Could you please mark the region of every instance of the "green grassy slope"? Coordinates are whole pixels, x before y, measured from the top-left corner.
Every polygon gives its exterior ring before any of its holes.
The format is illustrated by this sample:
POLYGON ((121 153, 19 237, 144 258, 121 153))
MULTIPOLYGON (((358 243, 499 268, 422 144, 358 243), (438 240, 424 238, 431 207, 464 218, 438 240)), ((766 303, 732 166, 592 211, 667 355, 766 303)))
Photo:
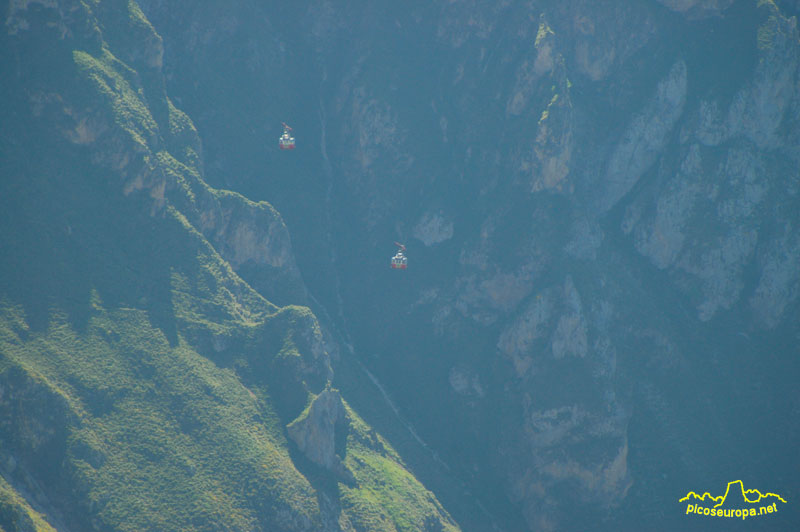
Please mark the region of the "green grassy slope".
POLYGON ((0 476, 0 530, 6 531, 17 530, 28 530, 32 532, 52 532, 56 530, 49 524, 44 516, 39 512, 32 508, 26 499, 18 493, 0 476))
POLYGON ((145 311, 129 308, 106 310, 95 300, 92 315, 81 334, 72 328, 64 314, 55 310, 45 331, 29 332, 19 307, 3 307, 2 348, 8 363, 3 375, 4 384, 26 399, 20 404, 7 406, 17 422, 11 427, 10 450, 25 455, 32 468, 61 453, 62 460, 50 474, 42 470, 42 481, 61 485, 55 496, 78 505, 69 521, 81 521, 81 515, 90 515, 92 527, 126 530, 253 529, 259 522, 292 530, 277 516, 280 511, 291 513, 294 520, 313 522, 317 518, 312 488, 292 465, 280 427, 268 404, 260 402, 239 382, 232 371, 219 368, 181 340, 172 348, 164 334, 150 324, 145 311), (26 424, 37 423, 37 395, 50 396, 61 407, 55 422, 60 434, 24 429, 26 424), (19 334, 29 336, 21 343, 19 334))

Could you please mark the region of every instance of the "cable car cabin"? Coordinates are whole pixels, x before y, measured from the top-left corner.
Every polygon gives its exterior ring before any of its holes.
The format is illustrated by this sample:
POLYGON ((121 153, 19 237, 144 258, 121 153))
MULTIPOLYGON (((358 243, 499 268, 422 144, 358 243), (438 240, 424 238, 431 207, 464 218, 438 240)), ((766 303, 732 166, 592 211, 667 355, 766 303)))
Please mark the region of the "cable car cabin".
POLYGON ((295 140, 290 134, 292 128, 284 122, 282 123, 283 129, 283 134, 279 138, 279 148, 283 150, 290 150, 295 148, 295 140))
POLYGON ((295 140, 293 136, 292 138, 286 130, 279 139, 279 148, 283 150, 288 150, 295 149, 295 140))
POLYGON ((391 259, 391 267, 394 269, 407 269, 407 257, 401 252, 403 251, 398 251, 396 255, 391 259))

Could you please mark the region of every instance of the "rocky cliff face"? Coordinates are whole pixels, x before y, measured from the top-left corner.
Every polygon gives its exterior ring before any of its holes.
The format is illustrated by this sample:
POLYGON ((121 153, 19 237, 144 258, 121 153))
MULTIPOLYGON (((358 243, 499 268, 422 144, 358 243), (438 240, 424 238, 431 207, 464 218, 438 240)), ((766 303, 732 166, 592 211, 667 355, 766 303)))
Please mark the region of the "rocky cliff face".
MULTIPOLYGON (((769 2, 546 2, 486 6, 470 1, 382 13, 368 8, 355 17, 314 4, 299 14, 316 32, 294 32, 284 57, 312 57, 321 89, 299 81, 291 92, 319 107, 316 115, 299 113, 311 137, 324 139, 328 195, 338 260, 300 266, 307 271, 337 270, 338 293, 322 300, 343 315, 355 347, 428 443, 470 483, 502 489, 531 530, 576 526, 575 503, 602 514, 645 505, 636 490, 653 473, 642 457, 641 425, 663 434, 661 451, 679 453, 676 467, 686 475, 696 461, 690 458, 694 426, 677 421, 672 391, 692 364, 722 364, 732 335, 756 335, 765 342, 745 350, 766 355, 774 341, 796 334, 798 283, 794 229, 797 209, 797 35, 794 6, 769 2), (380 245, 396 239, 410 242, 411 267, 403 279, 385 277, 380 245)), ((723 383, 706 376, 684 392, 718 414, 723 407, 711 397, 728 394, 742 374, 723 383)), ((173 69, 185 68, 179 49, 192 50, 186 40, 175 43, 173 69)), ((291 74, 297 66, 290 60, 265 67, 291 74)), ((753 377, 765 387, 771 378, 767 369, 753 377)), ((726 421, 708 441, 731 433, 726 421)), ((668 491, 669 482, 659 475, 658 489, 668 491)), ((187 90, 187 96, 203 101, 201 91, 187 90)))
POLYGON ((340 457, 336 455, 336 430, 346 430, 345 411, 340 394, 336 390, 324 389, 310 404, 307 411, 288 426, 288 434, 297 444, 299 449, 313 462, 329 470, 343 473, 344 469, 340 457))
MULTIPOLYGON (((761 274, 749 301, 741 303, 762 327, 775 328, 798 279, 778 281, 765 272, 781 268, 766 257, 765 251, 775 247, 772 225, 789 223, 793 216, 784 210, 782 196, 793 197, 796 178, 791 170, 798 156, 797 147, 789 137, 775 135, 780 123, 792 130, 795 120, 788 103, 797 98, 797 31, 795 18, 787 19, 773 6, 761 13, 763 22, 758 28, 757 63, 752 78, 737 89, 726 111, 718 100, 702 98, 680 130, 678 154, 673 166, 659 170, 661 185, 657 194, 644 190, 629 206, 622 224, 623 232, 632 233, 637 251, 650 259, 656 267, 670 271, 677 285, 684 288, 687 299, 692 300, 700 320, 708 321, 720 310, 727 310, 738 304, 750 281, 745 278, 748 265, 758 263, 761 274), (761 296, 765 290, 783 294, 769 299, 770 310, 760 307, 766 300, 761 296), (782 283, 780 288, 767 288, 775 281, 782 283), (714 224, 702 222, 712 215, 714 224)), ((796 253, 792 243, 782 247, 790 257, 796 253)))

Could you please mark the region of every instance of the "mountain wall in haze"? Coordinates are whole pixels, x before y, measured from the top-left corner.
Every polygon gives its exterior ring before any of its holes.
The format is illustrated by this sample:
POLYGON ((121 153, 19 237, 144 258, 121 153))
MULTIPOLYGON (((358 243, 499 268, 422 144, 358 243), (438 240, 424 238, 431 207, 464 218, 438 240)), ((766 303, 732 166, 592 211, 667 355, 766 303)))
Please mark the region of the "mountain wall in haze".
MULTIPOLYGON (((269 513, 243 494, 232 507, 243 508, 241 527, 289 526, 349 530, 461 527, 465 530, 634 529, 652 521, 670 530, 702 525, 672 507, 692 487, 750 477, 793 500, 796 428, 800 291, 798 4, 760 0, 455 2, 428 4, 301 2, 264 5, 255 2, 209 5, 144 0, 136 2, 8 2, 3 36, 4 116, 3 145, 5 202, 4 243, 17 251, 4 261, 6 311, 8 327, 7 370, 42 376, 72 398, 59 367, 47 368, 21 332, 27 325, 56 347, 66 341, 49 333, 50 307, 60 309, 77 338, 95 338, 91 324, 134 308, 172 350, 185 346, 254 395, 275 422, 266 423, 302 498, 269 492, 268 501, 295 501, 269 513), (395 239, 408 245, 409 269, 401 273, 387 268, 395 239), (285 153, 275 147, 282 120, 293 126, 298 149, 285 153), (427 487, 399 490, 412 473, 427 487), (397 505, 393 493, 430 504, 397 505), (299 514, 314 524, 285 524, 299 514), (152 243, 141 235, 174 235, 152 243), (381 454, 381 468, 363 457, 381 454)), ((23 475, 3 471, 20 512, 42 512, 24 492, 23 475)), ((115 522, 85 496, 82 503, 113 528, 115 522)), ((779 527, 792 521, 791 509, 771 522, 779 527)))

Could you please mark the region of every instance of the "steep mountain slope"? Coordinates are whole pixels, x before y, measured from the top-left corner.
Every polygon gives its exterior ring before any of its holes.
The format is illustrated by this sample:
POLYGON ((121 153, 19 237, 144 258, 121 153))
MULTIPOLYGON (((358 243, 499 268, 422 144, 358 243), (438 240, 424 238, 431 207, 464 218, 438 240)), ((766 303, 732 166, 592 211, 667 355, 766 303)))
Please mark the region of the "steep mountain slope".
POLYGON ((255 203, 238 194, 210 188, 204 181, 201 141, 190 119, 167 97, 162 70, 163 43, 135 2, 64 2, 6 2, 0 71, 2 75, 0 219, 0 526, 5 530, 453 530, 459 529, 432 493, 416 479, 390 444, 366 424, 332 385, 331 345, 313 313, 303 305, 310 301, 294 261, 288 232, 279 214, 267 202, 255 203))
MULTIPOLYGON (((794 482, 783 472, 797 465, 791 449, 800 436, 789 420, 795 417, 800 271, 798 267, 798 96, 796 3, 763 1, 454 2, 400 7, 389 2, 351 3, 345 8, 323 1, 266 6, 245 2, 226 8, 174 10, 171 3, 149 0, 141 5, 165 40, 166 84, 196 120, 207 147, 208 180, 272 201, 288 221, 300 271, 331 320, 420 440, 405 447, 414 457, 422 440, 493 516, 507 516, 507 529, 573 529, 634 527, 655 516, 669 529, 684 528, 688 521, 672 505, 685 486, 747 475, 790 492, 794 482), (282 119, 294 125, 299 149, 290 158, 266 147, 282 119), (410 267, 402 276, 387 270, 386 261, 398 239, 409 245, 410 267), (288 170, 265 180, 264 168, 288 170)), ((357 371, 341 370, 339 386, 355 400, 364 385, 357 371)), ((352 363, 346 351, 334 366, 352 363)), ((778 528, 793 519, 780 514, 778 528)))

